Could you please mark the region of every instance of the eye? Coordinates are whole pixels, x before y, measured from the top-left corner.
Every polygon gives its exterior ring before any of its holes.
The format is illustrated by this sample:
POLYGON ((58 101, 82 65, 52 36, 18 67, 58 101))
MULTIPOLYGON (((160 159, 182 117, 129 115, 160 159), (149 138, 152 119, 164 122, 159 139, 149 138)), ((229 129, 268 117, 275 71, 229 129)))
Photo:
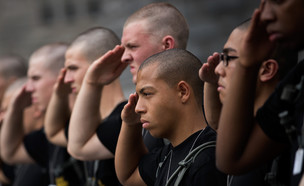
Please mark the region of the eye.
POLYGON ((33 81, 37 81, 42 77, 38 76, 33 76, 31 78, 33 81))
POLYGON ((67 70, 71 71, 75 71, 79 68, 78 67, 73 65, 74 66, 69 66, 68 65, 67 70))
POLYGON ((227 67, 229 63, 230 60, 233 60, 238 58, 238 56, 229 56, 229 55, 225 53, 221 53, 223 54, 220 54, 220 59, 223 63, 223 65, 227 67))
POLYGON ((139 46, 132 44, 127 44, 126 47, 127 48, 132 50, 133 49, 137 48, 139 46))
POLYGON ((149 96, 153 94, 152 93, 146 92, 141 93, 145 96, 149 96))

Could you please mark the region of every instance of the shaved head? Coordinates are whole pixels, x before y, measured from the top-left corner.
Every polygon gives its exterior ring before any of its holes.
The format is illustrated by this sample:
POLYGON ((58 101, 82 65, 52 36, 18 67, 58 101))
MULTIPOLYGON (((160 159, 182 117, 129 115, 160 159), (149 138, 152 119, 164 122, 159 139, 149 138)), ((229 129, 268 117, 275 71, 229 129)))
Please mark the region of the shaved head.
POLYGON ((199 105, 202 105, 203 89, 203 83, 199 77, 198 72, 202 64, 200 60, 195 56, 187 50, 179 49, 171 49, 154 55, 150 57, 141 64, 139 71, 153 64, 157 63, 157 77, 163 80, 171 87, 176 86, 180 81, 184 81, 188 83, 192 88, 195 95, 197 101, 199 105))
POLYGON ((178 9, 169 3, 165 3, 153 3, 143 7, 131 15, 126 21, 124 27, 131 23, 139 21, 145 21, 146 31, 150 33, 156 37, 160 39, 167 35, 171 35, 175 39, 177 44, 177 48, 186 49, 187 45, 187 41, 189 36, 189 29, 186 21, 184 17, 178 9))
POLYGON ((39 60, 39 62, 42 62, 45 68, 46 69, 51 72, 55 75, 57 76, 60 70, 60 69, 64 67, 65 57, 65 53, 68 47, 68 45, 64 43, 51 43, 53 44, 48 44, 43 46, 35 51, 31 56, 30 58, 30 62, 34 60, 39 60))
POLYGON ((103 27, 94 27, 78 35, 69 48, 69 49, 72 48, 77 47, 81 49, 82 53, 85 57, 89 63, 91 63, 100 57, 108 51, 114 48, 115 46, 120 44, 120 40, 116 34, 111 30, 103 27))

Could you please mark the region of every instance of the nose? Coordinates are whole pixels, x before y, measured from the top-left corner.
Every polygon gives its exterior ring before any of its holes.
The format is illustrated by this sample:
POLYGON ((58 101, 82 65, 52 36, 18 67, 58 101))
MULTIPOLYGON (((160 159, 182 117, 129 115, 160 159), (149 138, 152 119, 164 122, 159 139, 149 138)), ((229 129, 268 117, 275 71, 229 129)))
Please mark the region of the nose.
POLYGON ((137 105, 136 103, 135 111, 137 114, 141 114, 146 112, 146 110, 143 102, 142 99, 138 98, 137 105))
POLYGON ((215 74, 219 76, 224 76, 225 74, 225 69, 223 68, 225 68, 222 62, 218 63, 218 64, 215 69, 215 74))
POLYGON ((121 58, 121 61, 125 63, 131 63, 132 59, 132 57, 130 53, 127 48, 126 48, 121 58))
POLYGON ((269 1, 265 1, 265 3, 263 9, 261 13, 261 20, 264 22, 270 22, 274 20, 275 18, 275 16, 273 8, 270 2, 269 1))
POLYGON ((64 83, 70 83, 74 81, 73 75, 71 71, 67 70, 64 78, 64 83))
POLYGON ((32 81, 30 80, 28 80, 26 84, 25 89, 27 92, 34 92, 34 86, 32 81))

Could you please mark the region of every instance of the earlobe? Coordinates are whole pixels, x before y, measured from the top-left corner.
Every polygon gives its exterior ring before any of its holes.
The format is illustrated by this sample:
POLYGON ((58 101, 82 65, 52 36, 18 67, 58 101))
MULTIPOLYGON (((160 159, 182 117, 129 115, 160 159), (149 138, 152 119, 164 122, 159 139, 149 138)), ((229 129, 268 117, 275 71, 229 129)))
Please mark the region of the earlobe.
POLYGON ((172 49, 175 47, 175 42, 174 38, 170 35, 166 35, 168 36, 163 37, 162 41, 163 45, 163 49, 165 50, 172 49))
POLYGON ((182 81, 178 83, 178 88, 179 94, 181 101, 183 104, 187 102, 190 96, 190 88, 188 84, 184 81, 182 81))
POLYGON ((271 80, 275 78, 278 72, 279 66, 276 60, 272 59, 270 59, 268 60, 263 62, 261 66, 259 75, 260 77, 259 76, 260 81, 265 82, 271 80))

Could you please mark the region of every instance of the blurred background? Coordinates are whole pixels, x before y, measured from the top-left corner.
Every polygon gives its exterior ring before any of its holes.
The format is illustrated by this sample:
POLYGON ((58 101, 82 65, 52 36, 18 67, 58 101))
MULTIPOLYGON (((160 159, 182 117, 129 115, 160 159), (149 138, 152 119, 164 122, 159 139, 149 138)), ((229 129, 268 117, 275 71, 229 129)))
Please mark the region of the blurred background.
MULTIPOLYGON (((145 5, 154 2, 161 2, 156 0, 57 0, 0 0, 0 55, 4 55, 10 53, 18 54, 28 59, 31 53, 42 45, 52 42, 62 41, 69 42, 73 40, 76 35, 91 27, 98 26, 102 26, 107 27, 115 31, 117 35, 121 37, 123 24, 127 17, 135 11, 145 5)), ((168 2, 176 6, 187 19, 190 30, 190 35, 187 49, 200 58, 202 62, 206 61, 207 57, 215 51, 220 51, 233 28, 244 20, 250 17, 253 11, 259 4, 259 0, 249 0, 251 1, 238 0, 168 0, 168 2)), ((126 97, 135 90, 128 67, 120 77, 126 97)))

